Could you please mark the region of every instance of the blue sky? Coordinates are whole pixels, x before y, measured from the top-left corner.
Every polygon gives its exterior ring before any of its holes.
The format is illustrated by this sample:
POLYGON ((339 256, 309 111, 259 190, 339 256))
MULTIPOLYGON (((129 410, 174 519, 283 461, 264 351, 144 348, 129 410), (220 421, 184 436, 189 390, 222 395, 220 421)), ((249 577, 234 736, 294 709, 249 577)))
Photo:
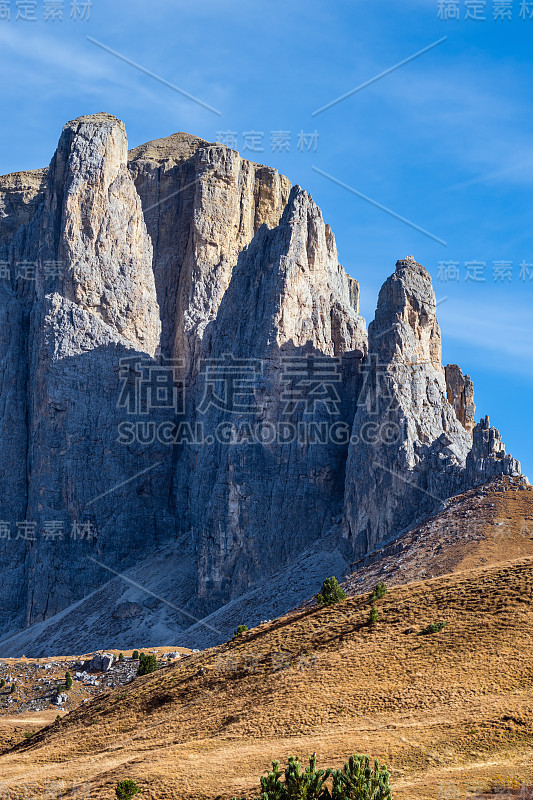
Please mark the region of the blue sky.
POLYGON ((454 3, 435 0, 373 0, 216 2, 93 0, 89 13, 81 2, 74 20, 71 0, 63 0, 63 19, 44 20, 54 2, 0 2, 1 127, 0 174, 48 165, 64 122, 83 114, 107 110, 125 121, 131 147, 182 129, 212 141, 231 131, 240 152, 253 160, 272 165, 311 193, 335 232, 341 263, 362 285, 362 313, 371 321, 379 289, 399 258, 412 253, 433 275, 444 342, 444 362, 456 362, 474 378, 478 418, 488 412, 512 453, 522 461, 524 471, 533 476, 532 431, 529 422, 533 382, 532 313, 533 240, 531 234, 533 168, 532 133, 533 1, 460 0, 456 4, 459 19, 439 19, 439 5, 450 13, 454 3), (89 36, 221 112, 216 114, 92 43, 89 36), (313 112, 434 43, 431 49, 314 117, 313 112), (428 232, 430 237, 356 195, 357 191, 428 232), (262 133, 263 152, 244 147, 246 132, 262 133), (272 148, 272 132, 283 131, 290 150, 272 148), (486 281, 466 279, 468 262, 476 262, 486 281), (301 131, 312 148, 297 148, 301 131), (352 188, 354 193, 323 176, 322 171, 352 188), (511 279, 495 280, 495 271, 507 275, 510 261, 511 279), (454 263, 460 279, 449 279, 454 263), (486 19, 465 19, 476 13, 486 19), (15 17, 35 15, 35 21, 15 17))

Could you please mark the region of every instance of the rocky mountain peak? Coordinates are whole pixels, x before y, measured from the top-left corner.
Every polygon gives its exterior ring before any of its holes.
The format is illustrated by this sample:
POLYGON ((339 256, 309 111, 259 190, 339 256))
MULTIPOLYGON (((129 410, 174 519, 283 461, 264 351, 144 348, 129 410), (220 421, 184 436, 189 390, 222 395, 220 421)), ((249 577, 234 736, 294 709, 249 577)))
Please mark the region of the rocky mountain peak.
POLYGON ((379 359, 385 362, 418 363, 427 363, 432 365, 434 369, 441 371, 441 336, 436 313, 436 300, 430 275, 426 269, 411 256, 397 262, 395 271, 385 282, 380 292, 374 321, 369 326, 370 351, 375 352, 379 359))
POLYGON ((48 172, 38 256, 41 261, 57 261, 60 274, 51 280, 39 278, 37 285, 43 295, 55 289, 67 300, 97 316, 119 334, 150 354, 155 352, 160 340, 160 321, 152 268, 152 247, 142 212, 141 203, 127 168, 127 141, 124 123, 109 114, 102 113, 76 119, 66 124, 48 172))

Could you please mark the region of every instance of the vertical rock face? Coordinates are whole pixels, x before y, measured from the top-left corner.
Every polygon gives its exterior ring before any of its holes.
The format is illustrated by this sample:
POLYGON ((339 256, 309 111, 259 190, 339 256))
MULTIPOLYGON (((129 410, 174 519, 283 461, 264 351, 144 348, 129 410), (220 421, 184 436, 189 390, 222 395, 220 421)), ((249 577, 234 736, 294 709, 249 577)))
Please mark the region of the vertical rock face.
POLYGON ((147 224, 155 249, 154 270, 163 323, 162 351, 167 357, 184 359, 187 376, 192 372, 206 325, 214 318, 230 280, 238 255, 249 242, 263 223, 272 228, 278 224, 289 195, 290 182, 275 170, 254 164, 240 157, 235 151, 181 133, 143 146, 130 153, 129 167, 142 201, 147 224))
POLYGON ((46 175, 46 169, 20 172, 0 177, 0 258, 5 261, 8 256, 8 242, 21 226, 28 224, 43 198, 46 175))
POLYGON ((0 559, 2 566, 2 580, 0 584, 0 630, 4 631, 25 625, 24 613, 27 585, 27 541, 17 537, 16 521, 26 520, 28 493, 27 470, 28 436, 29 324, 33 294, 33 284, 17 280, 17 260, 22 260, 27 227, 43 199, 46 170, 34 170, 0 177, 0 455, 0 559))
POLYGON ((313 200, 297 186, 292 191, 279 226, 270 231, 265 224, 241 254, 215 320, 207 326, 202 345, 202 361, 219 372, 214 386, 205 371, 198 374, 192 405, 196 410, 195 418, 212 444, 186 448, 177 465, 178 494, 188 502, 179 513, 192 534, 199 557, 198 592, 210 609, 268 576, 332 526, 333 518, 341 513, 346 451, 360 361, 366 352, 366 325, 352 305, 351 282, 338 261, 334 237, 313 200), (232 396, 231 371, 241 386, 246 383, 248 397, 232 396), (322 436, 313 440, 314 427, 322 429, 322 436))
POLYGON ((365 384, 359 397, 348 459, 346 481, 344 534, 347 547, 357 555, 362 555, 398 533, 421 515, 432 510, 448 497, 473 483, 481 482, 483 473, 506 474, 517 466, 502 456, 496 463, 491 448, 498 448, 498 436, 494 432, 489 438, 475 429, 472 454, 471 424, 473 392, 471 382, 455 367, 448 368, 448 382, 441 361, 441 337, 436 315, 436 301, 428 272, 410 256, 397 262, 395 273, 387 280, 380 291, 375 319, 369 326, 369 352, 365 384), (471 463, 477 463, 480 471, 474 478, 471 463))
POLYGON ((453 364, 445 366, 445 372, 448 401, 453 407, 457 417, 467 432, 472 433, 475 425, 474 414, 475 416, 474 392, 473 383, 469 375, 464 375, 458 365, 453 364))
MULTIPOLYGON (((16 540, 4 543, 9 553, 15 546, 27 588, 24 604, 25 621, 32 622, 55 612, 101 583, 109 573, 90 559, 96 559, 112 568, 134 562, 146 547, 147 536, 155 542, 173 529, 165 508, 171 475, 161 475, 161 464, 169 453, 141 447, 134 441, 128 447, 117 443, 118 425, 125 413, 118 405, 122 394, 122 359, 150 362, 159 343, 160 322, 152 268, 152 250, 136 189, 127 169, 127 146, 123 123, 104 114, 67 123, 46 177, 42 202, 29 224, 15 234, 10 245, 11 261, 37 264, 33 281, 15 279, 5 313, 24 315, 27 324, 19 326, 18 358, 26 367, 25 397, 20 409, 26 410, 25 424, 16 423, 17 442, 9 441, 7 451, 24 469, 24 506, 2 514, 16 540)), ((7 354, 6 361, 10 369, 15 356, 7 354)), ((21 384, 20 372, 11 382, 21 384)))
POLYGON ((359 310, 359 284, 340 267, 334 237, 312 198, 274 170, 245 160, 232 150, 182 133, 138 147, 128 155, 124 125, 112 115, 99 114, 67 123, 49 168, 0 178, 0 631, 5 633, 50 616, 154 553, 175 549, 181 556, 174 600, 184 610, 183 625, 267 578, 327 533, 329 542, 341 536, 347 552, 364 554, 452 494, 496 475, 518 473, 521 465, 506 454, 498 433, 486 419, 474 427, 473 383, 453 364, 443 370, 435 298, 428 273, 409 256, 383 286, 369 336, 359 310))

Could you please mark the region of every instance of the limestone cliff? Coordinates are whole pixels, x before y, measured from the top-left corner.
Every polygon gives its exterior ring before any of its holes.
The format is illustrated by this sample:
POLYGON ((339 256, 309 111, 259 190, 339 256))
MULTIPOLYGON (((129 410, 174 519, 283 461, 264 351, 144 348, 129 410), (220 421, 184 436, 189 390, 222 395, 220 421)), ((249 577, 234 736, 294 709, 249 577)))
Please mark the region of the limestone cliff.
POLYGON ((205 403, 209 385, 207 373, 198 374, 189 413, 213 443, 186 447, 178 460, 176 472, 177 493, 187 501, 179 506, 179 517, 195 543, 198 556, 198 592, 209 610, 266 578, 331 528, 334 518, 341 514, 347 441, 354 405, 361 360, 366 353, 366 325, 353 307, 348 276, 338 262, 334 237, 313 200, 297 186, 293 188, 279 225, 271 230, 264 224, 239 258, 215 319, 206 327, 201 356, 219 370, 215 397, 223 397, 224 385, 221 372, 238 369, 239 362, 250 371, 249 396, 232 407, 217 402, 205 403), (317 437, 311 423, 319 428, 317 437))

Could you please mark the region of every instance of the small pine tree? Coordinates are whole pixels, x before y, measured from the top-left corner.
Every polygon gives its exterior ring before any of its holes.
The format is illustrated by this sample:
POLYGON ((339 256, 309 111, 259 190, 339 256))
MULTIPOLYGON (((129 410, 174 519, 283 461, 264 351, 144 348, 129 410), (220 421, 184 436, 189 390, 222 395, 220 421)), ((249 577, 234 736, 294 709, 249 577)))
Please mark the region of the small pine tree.
POLYGON ((157 661, 156 656, 152 654, 148 654, 140 653, 139 661, 138 676, 149 674, 154 672, 159 669, 159 665, 157 661))
POLYGON ((64 688, 68 691, 72 688, 73 682, 70 672, 67 671, 65 675, 65 684, 64 688))
POLYGON ((340 587, 336 578, 333 576, 324 581, 321 591, 316 596, 317 606, 323 606, 330 605, 345 599, 347 594, 340 587))
POLYGON ((237 627, 237 628, 234 632, 232 638, 234 640, 239 637, 244 633, 248 631, 248 629, 246 625, 242 624, 237 627))
POLYGON ((376 600, 383 598, 387 592, 387 589, 384 583, 378 583, 372 592, 370 596, 370 602, 374 602, 376 600))
POLYGON ((369 625, 373 626, 379 619, 379 613, 375 605, 372 605, 370 610, 368 622, 369 622, 369 625))
POLYGON ((139 660, 139 652, 138 650, 134 650, 132 655, 132 659, 135 660, 139 660))
POLYGON ((10 693, 12 694, 16 692, 16 684, 17 683, 13 682, 10 688, 10 693))
POLYGON ((137 794, 141 791, 139 787, 134 780, 130 779, 125 779, 118 782, 115 788, 116 796, 118 800, 130 800, 137 794))
POLYGON ((4 678, 0 679, 0 688, 4 688, 6 684, 6 682, 4 678))
POLYGON ((379 762, 375 758, 373 770, 370 765, 370 760, 369 756, 352 755, 344 765, 343 770, 336 770, 333 774, 333 785, 331 795, 331 800, 365 800, 369 798, 376 800, 392 800, 392 793, 389 781, 390 777, 386 767, 379 767, 379 762))
POLYGON ((121 652, 118 657, 118 661, 121 662, 125 661, 124 660, 124 656, 122 652, 121 652))
POLYGON ((331 770, 316 770, 316 752, 309 758, 309 766, 302 772, 299 760, 294 757, 289 757, 287 766, 284 773, 285 785, 280 780, 282 774, 279 768, 279 762, 272 762, 273 770, 265 777, 260 777, 261 789, 261 799, 266 800, 283 800, 296 800, 300 798, 307 798, 307 800, 321 800, 327 796, 327 790, 324 784, 331 774, 331 770))

